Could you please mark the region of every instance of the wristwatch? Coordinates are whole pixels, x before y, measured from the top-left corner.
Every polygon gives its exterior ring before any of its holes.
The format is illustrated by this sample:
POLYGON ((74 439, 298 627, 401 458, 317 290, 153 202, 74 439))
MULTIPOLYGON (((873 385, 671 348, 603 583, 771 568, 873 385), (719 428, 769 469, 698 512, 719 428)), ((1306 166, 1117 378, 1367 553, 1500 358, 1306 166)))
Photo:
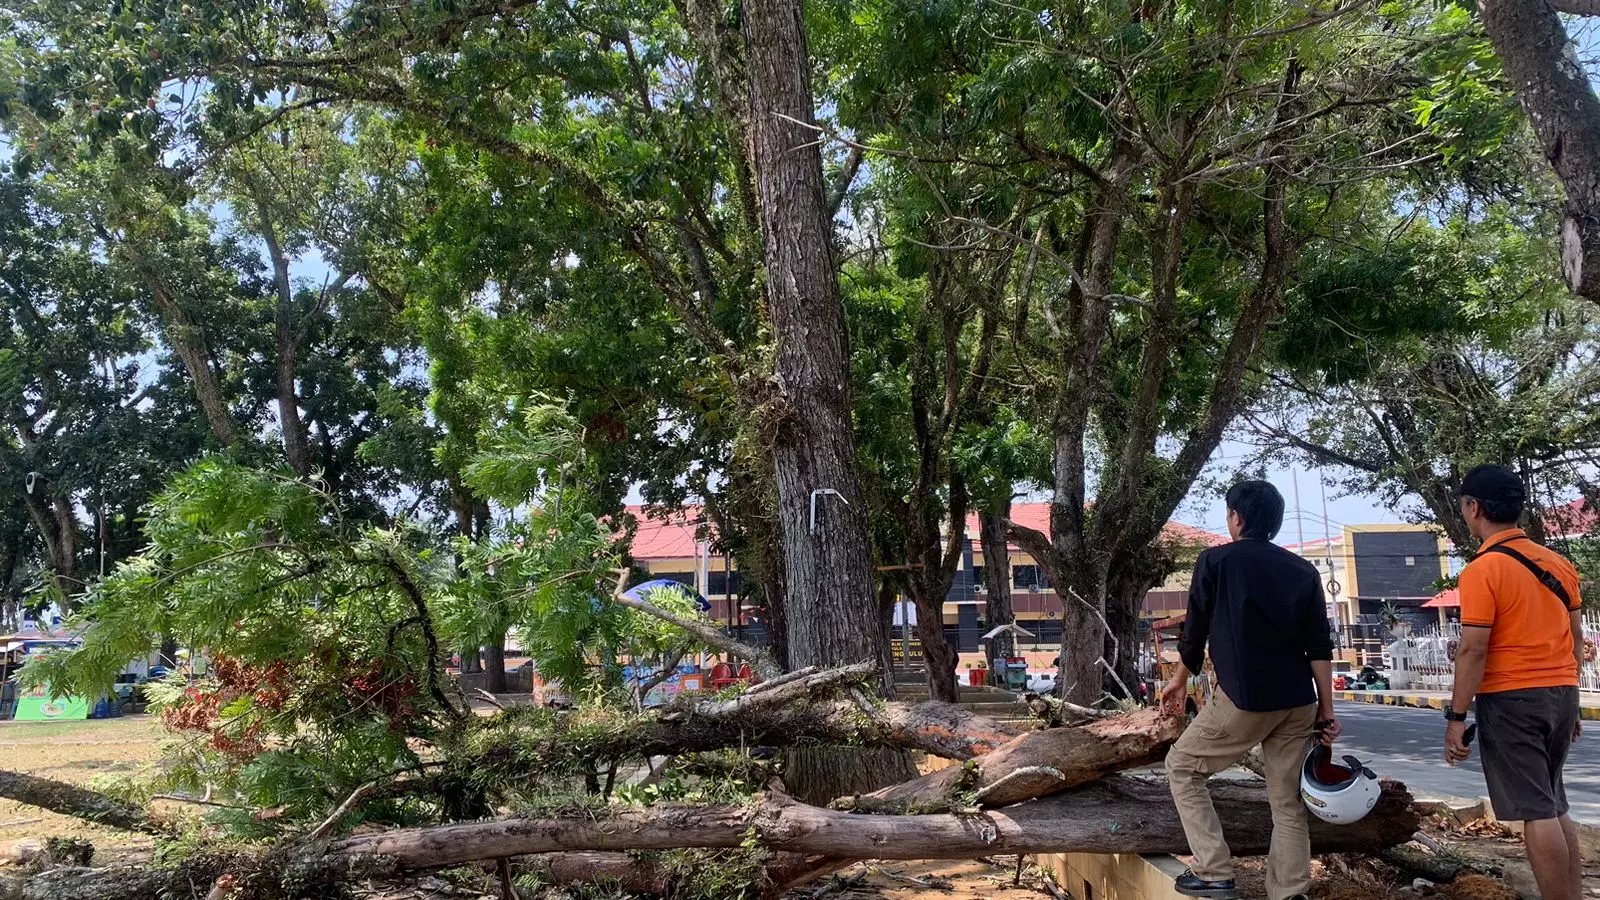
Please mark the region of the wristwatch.
POLYGON ((1467 712, 1457 713, 1451 707, 1447 706, 1444 710, 1444 715, 1447 722, 1467 722, 1469 714, 1467 712))

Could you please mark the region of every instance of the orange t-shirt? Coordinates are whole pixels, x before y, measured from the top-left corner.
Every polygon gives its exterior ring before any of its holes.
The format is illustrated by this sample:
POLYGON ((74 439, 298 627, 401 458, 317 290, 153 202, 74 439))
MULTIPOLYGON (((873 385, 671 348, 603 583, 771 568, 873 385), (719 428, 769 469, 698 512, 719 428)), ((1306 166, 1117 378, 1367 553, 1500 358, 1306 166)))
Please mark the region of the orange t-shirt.
POLYGON ((1486 666, 1479 693, 1492 693, 1540 687, 1577 686, 1578 676, 1569 611, 1558 597, 1519 561, 1502 553, 1483 552, 1492 546, 1504 543, 1556 577, 1566 588, 1575 610, 1581 607, 1579 577, 1572 563, 1562 555, 1528 539, 1521 529, 1511 529, 1490 537, 1459 578, 1462 625, 1491 628, 1486 666))

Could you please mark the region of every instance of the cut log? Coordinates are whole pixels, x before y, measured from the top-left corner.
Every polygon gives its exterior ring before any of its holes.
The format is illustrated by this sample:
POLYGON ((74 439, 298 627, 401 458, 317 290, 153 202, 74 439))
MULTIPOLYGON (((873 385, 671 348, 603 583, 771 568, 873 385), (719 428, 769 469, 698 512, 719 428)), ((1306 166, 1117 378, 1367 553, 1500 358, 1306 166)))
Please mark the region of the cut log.
MULTIPOLYGON (((956 859, 1020 853, 1079 852, 1114 853, 1185 853, 1188 848, 1165 781, 1118 776, 1065 793, 1004 809, 965 815, 863 816, 807 806, 777 792, 752 807, 666 805, 603 816, 589 812, 564 818, 498 820, 354 835, 325 848, 316 845, 282 848, 270 855, 223 851, 199 854, 175 867, 65 870, 33 877, 20 887, 24 900, 145 900, 168 888, 181 894, 186 882, 210 883, 224 873, 238 874, 245 898, 286 897, 305 886, 534 854, 592 851, 657 850, 690 847, 737 849, 755 841, 791 861, 803 856, 899 859, 956 859)), ((1312 820, 1312 843, 1317 852, 1375 852, 1406 842, 1421 823, 1404 786, 1389 781, 1374 811, 1356 825, 1337 827, 1312 820)), ((1213 795, 1232 850, 1242 855, 1266 852, 1272 828, 1264 786, 1258 782, 1214 783, 1213 795)))
POLYGON ((542 882, 551 884, 613 887, 628 894, 664 897, 673 895, 677 879, 674 874, 653 860, 641 859, 630 853, 580 851, 537 855, 519 859, 516 866, 519 871, 537 876, 542 882))
POLYGON ((95 791, 83 789, 66 783, 22 773, 0 770, 0 796, 20 803, 114 828, 156 835, 167 835, 171 831, 165 823, 148 815, 144 810, 95 791))
POLYGON ((998 808, 1083 785, 1119 771, 1158 762, 1182 732, 1184 721, 1151 708, 1101 720, 1082 727, 1052 729, 1023 735, 966 766, 946 768, 914 780, 877 791, 865 798, 869 802, 902 803, 914 808, 920 804, 943 804, 958 796, 970 793, 978 806, 998 808))
MULTIPOLYGON (((456 865, 482 859, 570 850, 631 850, 688 847, 733 848, 752 839, 775 851, 838 857, 897 859, 953 859, 1021 853, 1078 852, 1113 853, 1188 853, 1187 844, 1165 781, 1118 777, 1045 799, 971 815, 865 816, 820 809, 774 793, 756 809, 668 805, 601 818, 493 821, 355 835, 333 844, 331 852, 345 856, 386 858, 403 869, 456 865)), ((1336 827, 1313 820, 1312 841, 1317 852, 1374 852, 1408 841, 1421 822, 1403 785, 1390 782, 1372 813, 1355 825, 1336 827)), ((1231 847, 1240 855, 1266 852, 1272 830, 1264 786, 1256 781, 1214 784, 1213 795, 1231 847)))

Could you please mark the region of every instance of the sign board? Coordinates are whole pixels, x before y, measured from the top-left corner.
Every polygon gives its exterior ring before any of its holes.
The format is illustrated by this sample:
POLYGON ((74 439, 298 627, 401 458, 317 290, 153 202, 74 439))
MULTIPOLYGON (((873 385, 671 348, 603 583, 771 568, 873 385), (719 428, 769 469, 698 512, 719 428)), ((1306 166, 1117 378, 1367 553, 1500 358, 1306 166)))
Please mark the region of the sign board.
POLYGON ((908 601, 902 599, 894 603, 892 625, 897 626, 904 626, 908 624, 914 626, 918 624, 918 620, 916 607, 908 601))
POLYGON ((48 686, 41 685, 23 690, 18 698, 15 717, 16 721, 49 721, 84 720, 89 718, 90 704, 87 699, 79 697, 64 697, 51 701, 48 686))
MULTIPOLYGON (((705 675, 698 673, 684 673, 680 671, 653 687, 644 698, 644 707, 653 708, 666 704, 681 693, 703 690, 705 675)), ((629 673, 625 668, 625 678, 630 681, 641 681, 648 680, 656 674, 649 667, 643 667, 629 673)))

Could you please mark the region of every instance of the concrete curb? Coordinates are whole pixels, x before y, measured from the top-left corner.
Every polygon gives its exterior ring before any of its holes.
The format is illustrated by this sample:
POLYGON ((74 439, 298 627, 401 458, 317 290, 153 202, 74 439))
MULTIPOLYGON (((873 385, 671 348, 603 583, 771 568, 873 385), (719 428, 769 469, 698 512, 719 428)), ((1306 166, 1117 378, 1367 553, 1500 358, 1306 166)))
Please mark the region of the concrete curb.
MULTIPOLYGON (((1447 701, 1445 697, 1395 693, 1377 693, 1362 691, 1335 691, 1335 698, 1343 701, 1427 709, 1443 710, 1447 701)), ((1580 718, 1585 721, 1600 721, 1600 707, 1580 705, 1580 718)))
POLYGON ((1105 854, 1065 853, 1061 854, 1041 854, 1033 857, 1035 864, 1051 875, 1056 884, 1075 900, 1188 900, 1176 892, 1173 880, 1186 869, 1177 859, 1169 855, 1105 854))

